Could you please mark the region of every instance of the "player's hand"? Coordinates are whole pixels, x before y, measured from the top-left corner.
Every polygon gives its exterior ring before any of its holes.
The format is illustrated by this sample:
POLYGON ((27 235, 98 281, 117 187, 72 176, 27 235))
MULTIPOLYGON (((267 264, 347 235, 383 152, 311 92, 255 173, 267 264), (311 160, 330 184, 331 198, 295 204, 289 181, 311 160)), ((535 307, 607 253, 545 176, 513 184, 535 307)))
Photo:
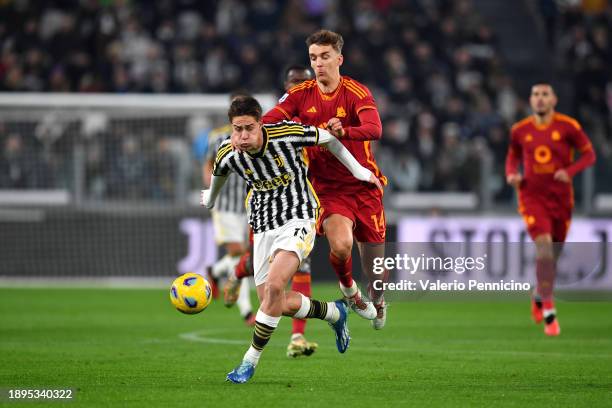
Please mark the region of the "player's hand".
POLYGON ((345 134, 342 124, 339 118, 334 117, 329 120, 327 124, 327 130, 335 136, 335 137, 340 138, 344 136, 345 134))
POLYGON ((200 205, 205 207, 209 209, 211 209, 214 207, 214 203, 210 203, 210 189, 204 189, 206 190, 201 190, 200 199, 200 205))
POLYGON ((571 179, 569 175, 565 169, 560 169, 555 172, 554 177, 553 175, 554 180, 566 183, 570 183, 571 179))
POLYGON ((374 184, 381 192, 383 191, 383 187, 382 184, 378 178, 372 173, 369 178, 368 182, 374 184))
POLYGON ((513 174, 508 175, 506 180, 508 184, 509 184, 515 188, 518 188, 522 180, 522 178, 521 174, 517 173, 513 174))

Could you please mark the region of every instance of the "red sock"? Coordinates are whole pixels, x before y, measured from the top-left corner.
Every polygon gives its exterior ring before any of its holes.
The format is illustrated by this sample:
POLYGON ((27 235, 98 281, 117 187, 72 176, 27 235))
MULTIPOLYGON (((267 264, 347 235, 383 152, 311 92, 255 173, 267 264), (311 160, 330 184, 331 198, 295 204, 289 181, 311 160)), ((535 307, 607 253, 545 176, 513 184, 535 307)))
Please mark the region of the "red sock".
MULTIPOLYGON (((306 273, 297 271, 293 278, 291 289, 302 294, 307 297, 311 297, 311 277, 310 273, 306 273)), ((306 321, 305 319, 292 318, 292 334, 304 334, 305 331, 306 321)))
POLYGON ((329 259, 332 266, 340 282, 344 287, 348 288, 352 287, 353 283, 352 270, 352 259, 351 255, 347 260, 341 260, 335 256, 332 252, 330 252, 329 259))
POLYGON ((542 259, 537 259, 536 262, 537 292, 541 297, 543 302, 552 301, 552 297, 555 277, 555 265, 554 260, 546 258, 542 259))
POLYGON ((238 263, 235 268, 235 274, 238 279, 241 279, 248 276, 252 275, 252 273, 249 273, 251 268, 249 266, 251 253, 248 250, 246 253, 242 255, 238 263))
POLYGON ((553 300, 547 300, 542 302, 543 308, 545 310, 551 310, 555 308, 553 300))

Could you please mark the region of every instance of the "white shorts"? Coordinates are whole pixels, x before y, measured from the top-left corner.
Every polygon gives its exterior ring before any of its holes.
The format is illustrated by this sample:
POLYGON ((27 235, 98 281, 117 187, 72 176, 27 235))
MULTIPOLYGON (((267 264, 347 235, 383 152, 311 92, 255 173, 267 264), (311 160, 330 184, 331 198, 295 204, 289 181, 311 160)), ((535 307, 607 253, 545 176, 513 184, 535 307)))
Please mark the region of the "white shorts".
POLYGON ((298 256, 300 263, 308 257, 314 245, 315 235, 315 220, 309 220, 295 219, 290 221, 286 224, 278 228, 260 233, 254 234, 253 260, 254 264, 254 278, 256 287, 266 282, 270 265, 277 250, 284 250, 293 252, 298 256))
POLYGON ((218 211, 213 210, 212 213, 215 235, 215 240, 218 245, 234 242, 244 243, 248 241, 248 220, 246 214, 241 214, 232 212, 218 211))

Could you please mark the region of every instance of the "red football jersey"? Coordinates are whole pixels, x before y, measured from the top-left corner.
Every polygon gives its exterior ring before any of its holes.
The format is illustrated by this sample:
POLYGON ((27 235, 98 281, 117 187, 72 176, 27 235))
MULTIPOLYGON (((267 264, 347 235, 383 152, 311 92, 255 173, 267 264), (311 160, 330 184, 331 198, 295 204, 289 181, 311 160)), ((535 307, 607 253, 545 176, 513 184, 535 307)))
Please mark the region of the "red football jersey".
POLYGON ((565 169, 571 177, 595 162, 595 155, 590 141, 576 120, 566 115, 555 113, 551 122, 543 125, 536 124, 535 118, 531 116, 516 123, 511 129, 511 139, 506 162, 506 175, 517 173, 519 162, 523 164, 523 179, 519 189, 522 200, 533 196, 548 203, 548 207, 573 207, 573 191, 572 184, 554 180, 553 176, 558 169, 565 169), (573 160, 575 149, 582 154, 577 162, 573 160))
MULTIPOLYGON (((327 94, 321 92, 315 80, 306 81, 292 88, 280 99, 278 104, 262 118, 265 123, 274 122, 283 119, 291 120, 297 116, 304 125, 314 125, 321 128, 325 128, 329 119, 336 117, 340 119, 347 135, 351 135, 351 127, 357 127, 361 125, 359 115, 361 111, 371 109, 377 111, 375 101, 367 87, 346 76, 342 76, 339 85, 333 93, 327 94)), ((317 191, 324 189, 337 188, 339 183, 344 187, 364 185, 361 181, 355 179, 347 169, 328 151, 323 147, 316 146, 307 148, 307 154, 309 162, 309 175, 317 191)), ((350 140, 348 136, 340 139, 343 144, 363 166, 369 169, 386 185, 386 179, 380 171, 375 161, 370 144, 370 140, 350 140)))

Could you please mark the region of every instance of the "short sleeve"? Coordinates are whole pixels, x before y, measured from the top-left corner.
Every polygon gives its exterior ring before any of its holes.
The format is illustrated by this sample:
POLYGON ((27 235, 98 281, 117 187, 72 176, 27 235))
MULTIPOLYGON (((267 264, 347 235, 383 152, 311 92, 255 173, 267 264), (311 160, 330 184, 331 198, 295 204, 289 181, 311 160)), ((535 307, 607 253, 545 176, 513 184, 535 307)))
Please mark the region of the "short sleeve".
POLYGON ((233 150, 231 144, 229 140, 225 140, 219 147, 216 154, 213 169, 213 175, 218 176, 226 176, 230 173, 231 169, 229 164, 229 160, 233 154, 233 150))

